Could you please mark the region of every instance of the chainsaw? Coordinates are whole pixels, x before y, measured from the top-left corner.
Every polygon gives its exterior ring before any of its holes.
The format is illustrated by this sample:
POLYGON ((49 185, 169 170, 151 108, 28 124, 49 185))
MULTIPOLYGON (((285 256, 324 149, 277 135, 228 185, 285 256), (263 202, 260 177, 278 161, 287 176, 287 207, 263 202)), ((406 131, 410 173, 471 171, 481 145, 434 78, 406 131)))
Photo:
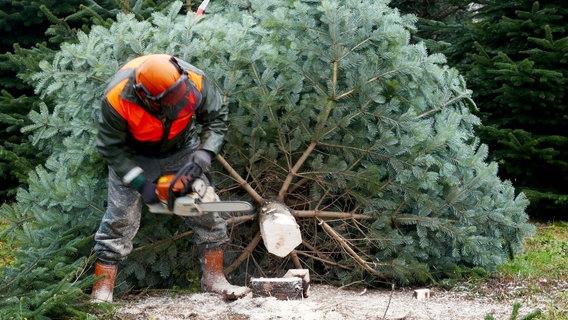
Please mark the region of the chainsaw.
POLYGON ((152 204, 148 204, 149 211, 153 213, 166 214, 173 214, 181 216, 199 216, 213 212, 230 212, 249 213, 253 211, 253 207, 249 202, 243 201, 221 201, 212 186, 208 186, 203 179, 199 178, 201 175, 201 169, 197 170, 191 164, 181 169, 176 175, 166 175, 159 178, 157 184, 157 192, 160 202, 152 204))

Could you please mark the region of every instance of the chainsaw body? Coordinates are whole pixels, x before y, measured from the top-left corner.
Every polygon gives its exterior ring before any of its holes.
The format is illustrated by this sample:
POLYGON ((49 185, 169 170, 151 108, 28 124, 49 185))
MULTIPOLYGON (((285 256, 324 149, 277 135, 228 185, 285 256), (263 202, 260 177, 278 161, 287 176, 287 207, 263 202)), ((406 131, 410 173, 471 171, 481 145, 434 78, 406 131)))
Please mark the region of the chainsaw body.
POLYGON ((252 212, 253 208, 251 204, 245 201, 221 201, 215 192, 213 187, 206 185, 205 181, 199 178, 191 178, 185 177, 177 178, 173 175, 167 175, 159 178, 157 185, 157 192, 160 203, 148 204, 149 212, 161 214, 175 214, 181 216, 199 216, 213 212, 252 212))

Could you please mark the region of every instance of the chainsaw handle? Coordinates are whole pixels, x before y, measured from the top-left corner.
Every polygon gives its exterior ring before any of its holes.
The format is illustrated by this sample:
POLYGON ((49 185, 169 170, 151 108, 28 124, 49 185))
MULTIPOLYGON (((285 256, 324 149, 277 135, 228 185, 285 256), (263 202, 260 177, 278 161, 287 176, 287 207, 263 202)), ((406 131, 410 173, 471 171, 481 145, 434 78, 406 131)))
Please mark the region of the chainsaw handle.
POLYGON ((191 186, 194 180, 202 175, 202 170, 200 166, 194 163, 188 163, 181 168, 176 174, 170 184, 168 188, 167 206, 170 211, 173 211, 176 198, 175 193, 173 189, 177 181, 180 180, 184 186, 181 194, 187 194, 191 190, 191 186))

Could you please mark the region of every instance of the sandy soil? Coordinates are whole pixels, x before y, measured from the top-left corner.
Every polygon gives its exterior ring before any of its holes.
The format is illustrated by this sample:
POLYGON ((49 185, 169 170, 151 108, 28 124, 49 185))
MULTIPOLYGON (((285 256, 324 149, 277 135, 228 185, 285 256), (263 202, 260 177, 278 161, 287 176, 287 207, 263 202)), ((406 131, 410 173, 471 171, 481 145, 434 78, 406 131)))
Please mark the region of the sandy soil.
POLYGON ((523 302, 519 315, 525 315, 539 308, 544 311, 547 301, 525 301, 522 296, 498 300, 493 297, 477 293, 475 298, 469 291, 447 291, 440 289, 431 289, 429 298, 422 300, 413 297, 415 291, 410 288, 390 290, 368 290, 364 289, 352 290, 323 285, 311 285, 309 297, 299 300, 278 300, 273 297, 256 297, 251 293, 242 299, 234 301, 225 301, 220 296, 209 293, 189 293, 185 294, 148 292, 143 294, 118 297, 114 301, 124 305, 116 310, 112 318, 130 320, 138 319, 167 320, 173 319, 212 320, 271 320, 275 319, 286 320, 312 320, 369 319, 409 320, 436 319, 483 319, 490 314, 496 319, 510 319, 514 302, 523 302))

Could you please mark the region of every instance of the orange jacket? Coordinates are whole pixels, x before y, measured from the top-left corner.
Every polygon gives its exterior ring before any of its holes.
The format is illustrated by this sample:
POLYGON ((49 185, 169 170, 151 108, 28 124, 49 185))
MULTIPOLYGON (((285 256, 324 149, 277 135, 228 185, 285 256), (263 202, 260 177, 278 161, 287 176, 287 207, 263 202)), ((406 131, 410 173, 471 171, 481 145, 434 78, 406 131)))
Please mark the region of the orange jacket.
POLYGON ((216 154, 221 146, 227 127, 227 107, 223 102, 221 96, 207 80, 202 71, 182 60, 178 60, 181 66, 186 70, 193 87, 182 111, 175 120, 168 120, 164 115, 145 108, 142 102, 134 91, 135 75, 136 67, 150 56, 143 56, 134 59, 125 64, 111 80, 105 91, 105 97, 102 104, 97 141, 97 148, 113 170, 123 179, 130 172, 137 167, 132 158, 133 154, 162 157, 175 152, 185 146, 192 144, 216 154), (202 124, 201 137, 196 137, 195 122, 202 124))

